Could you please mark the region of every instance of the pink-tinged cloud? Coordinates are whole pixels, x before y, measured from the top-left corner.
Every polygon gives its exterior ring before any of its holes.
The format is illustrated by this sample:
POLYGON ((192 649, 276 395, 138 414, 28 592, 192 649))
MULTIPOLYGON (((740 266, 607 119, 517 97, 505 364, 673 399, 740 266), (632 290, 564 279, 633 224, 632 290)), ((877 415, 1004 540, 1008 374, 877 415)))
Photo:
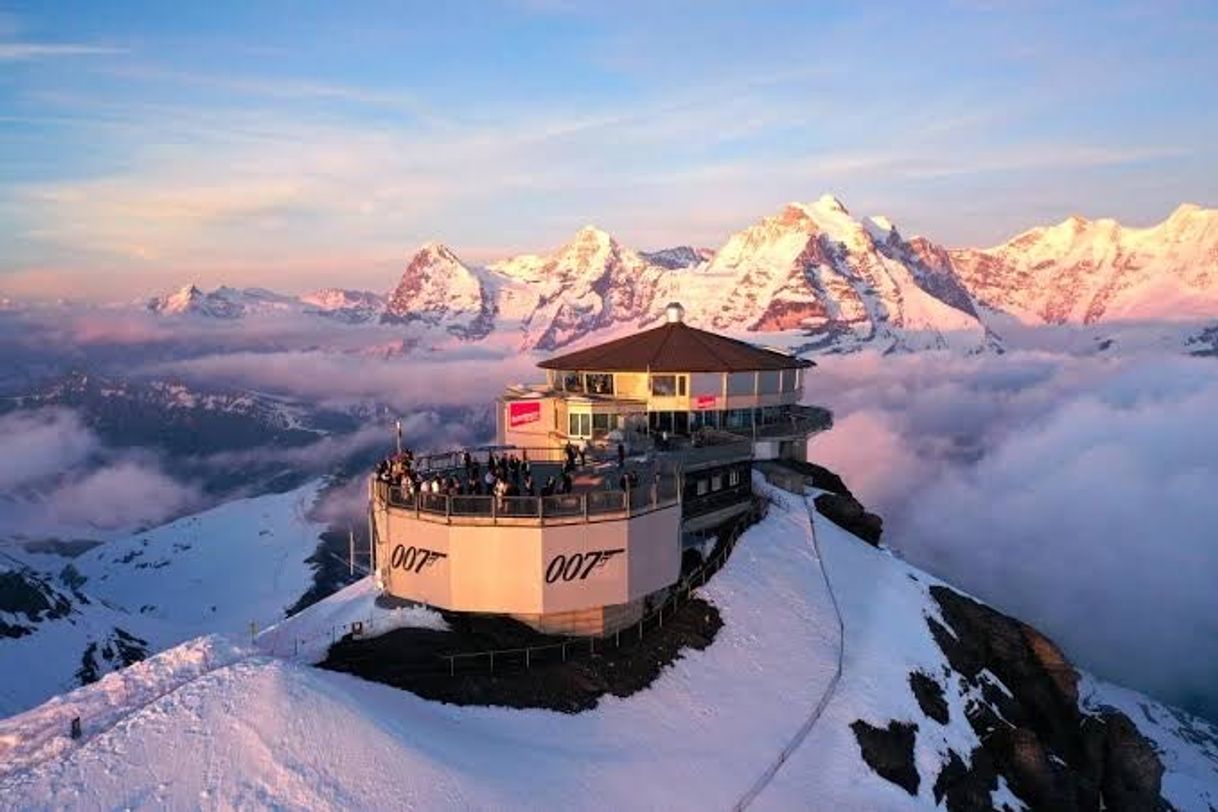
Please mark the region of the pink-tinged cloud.
POLYGON ((810 388, 838 412, 835 429, 810 443, 810 458, 833 466, 886 521, 885 540, 898 554, 1044 630, 1083 668, 1218 719, 1218 601, 1211 581, 1218 570, 1218 498, 1218 365, 1208 360, 1153 355, 1116 361, 1015 353, 1005 357, 963 359, 944 356, 827 358, 811 378, 810 388))

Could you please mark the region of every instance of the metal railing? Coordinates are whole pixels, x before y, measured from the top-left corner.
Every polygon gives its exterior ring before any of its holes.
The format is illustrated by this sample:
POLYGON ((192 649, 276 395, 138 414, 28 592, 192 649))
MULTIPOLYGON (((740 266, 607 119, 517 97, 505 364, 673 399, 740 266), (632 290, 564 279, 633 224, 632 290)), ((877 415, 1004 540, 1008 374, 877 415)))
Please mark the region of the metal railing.
POLYGON ((541 645, 436 655, 444 663, 443 672, 451 676, 482 673, 494 674, 497 670, 528 669, 536 665, 567 661, 569 657, 585 653, 593 654, 610 646, 618 647, 642 639, 646 633, 663 628, 666 616, 670 619, 685 604, 726 564, 744 531, 763 517, 768 503, 758 500, 751 515, 734 521, 722 543, 709 560, 674 584, 663 601, 636 621, 609 633, 571 638, 541 645))
POLYGON ((383 507, 414 513, 419 519, 450 524, 523 523, 556 524, 626 518, 678 505, 681 501, 681 478, 679 474, 662 474, 652 484, 626 490, 595 490, 578 493, 544 496, 512 496, 449 494, 427 492, 405 493, 401 487, 373 479, 374 499, 383 507))

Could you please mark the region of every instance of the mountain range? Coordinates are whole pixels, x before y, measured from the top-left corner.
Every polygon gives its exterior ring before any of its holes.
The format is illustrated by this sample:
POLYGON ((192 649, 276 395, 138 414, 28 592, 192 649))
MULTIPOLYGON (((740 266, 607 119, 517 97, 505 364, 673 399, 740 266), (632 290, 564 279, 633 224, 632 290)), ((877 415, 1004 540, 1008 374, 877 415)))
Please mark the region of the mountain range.
POLYGON ((1056 225, 1031 229, 996 247, 951 249, 923 236, 906 237, 887 217, 854 217, 839 199, 828 194, 811 203, 793 203, 734 234, 718 250, 685 246, 647 253, 625 246, 606 231, 588 225, 550 253, 520 255, 483 265, 467 264, 448 246, 428 242, 411 256, 397 285, 385 295, 333 288, 294 298, 258 288, 203 291, 192 284, 145 304, 155 314, 234 318, 278 312, 304 312, 356 324, 400 324, 469 341, 499 336, 523 348, 550 351, 593 337, 658 323, 667 302, 681 301, 691 323, 731 334, 766 334, 764 340, 804 351, 873 345, 882 349, 956 348, 972 351, 1001 346, 1001 334, 1013 325, 1061 325, 1206 319, 1218 314, 1218 210, 1184 204, 1162 223, 1148 228, 1128 228, 1111 219, 1087 220, 1075 215, 1056 225))

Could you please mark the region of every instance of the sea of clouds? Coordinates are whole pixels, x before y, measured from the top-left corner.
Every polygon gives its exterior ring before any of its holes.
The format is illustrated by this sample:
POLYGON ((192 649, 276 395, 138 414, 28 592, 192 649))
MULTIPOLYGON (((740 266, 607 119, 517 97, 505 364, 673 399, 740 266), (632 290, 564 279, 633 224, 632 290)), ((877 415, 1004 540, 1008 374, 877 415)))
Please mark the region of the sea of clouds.
POLYGON ((1218 361, 1163 354, 1110 358, 1015 352, 1004 356, 961 357, 935 353, 884 358, 870 353, 824 359, 810 377, 808 398, 835 409, 836 427, 810 443, 811 458, 842 473, 860 498, 885 517, 885 542, 903 557, 1050 634, 1081 667, 1211 718, 1218 717, 1218 449, 1218 361))
MULTIPOLYGON (((870 352, 822 357, 809 379, 807 401, 832 407, 836 426, 811 443, 812 458, 841 472, 858 495, 885 518, 885 541, 899 555, 1050 634, 1083 668, 1218 719, 1218 447, 1218 360, 1144 351, 1113 357, 1018 350, 1004 355, 961 356, 944 353, 885 355, 870 352)), ((296 448, 265 447, 211 455, 204 463, 212 469, 266 463, 321 473, 365 450, 388 445, 392 414, 403 416, 408 444, 435 449, 490 439, 490 404, 505 382, 534 380, 536 359, 505 342, 422 344, 398 327, 344 325, 310 315, 242 320, 165 319, 129 310, 57 309, 0 315, 0 348, 12 362, 1 382, 10 395, 34 381, 73 369, 182 380, 194 387, 255 391, 333 408, 373 402, 382 407, 363 429, 296 448)), ((168 460, 148 449, 110 448, 70 409, 44 409, 0 415, 0 538, 104 536, 206 507, 209 498, 168 460)), ((363 508, 362 485, 337 482, 318 511, 342 523, 356 522, 363 508)))

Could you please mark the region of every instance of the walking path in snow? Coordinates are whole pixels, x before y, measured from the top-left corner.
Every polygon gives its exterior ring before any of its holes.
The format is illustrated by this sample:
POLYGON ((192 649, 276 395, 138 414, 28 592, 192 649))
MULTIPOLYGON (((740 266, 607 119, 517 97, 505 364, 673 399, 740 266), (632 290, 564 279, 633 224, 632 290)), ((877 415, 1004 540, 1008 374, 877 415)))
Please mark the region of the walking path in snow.
POLYGON ((837 620, 838 632, 836 668, 830 681, 821 694, 814 708, 776 759, 756 781, 734 807, 738 812, 747 808, 770 783, 779 770, 803 743, 833 696, 841 677, 845 650, 845 630, 842 616, 816 535, 815 509, 811 503, 810 496, 806 506, 810 537, 818 565, 837 620))
MULTIPOLYGON (((649 688, 627 698, 605 697, 594 710, 574 715, 546 711, 443 705, 396 689, 262 655, 248 656, 165 691, 165 682, 113 707, 93 694, 101 684, 64 696, 54 718, 45 716, 47 705, 7 721, 4 732, 19 746, 41 730, 65 730, 50 748, 0 777, 0 807, 72 808, 82 803, 109 808, 148 806, 179 809, 207 807, 672 809, 681 808, 727 809, 746 794, 799 732, 800 720, 828 691, 836 672, 841 634, 816 556, 803 499, 758 483, 777 502, 764 521, 746 531, 727 564, 702 591, 725 619, 715 642, 703 651, 686 651, 649 688), (65 714, 92 703, 104 708, 107 724, 80 744, 67 740, 65 714)), ((174 670, 178 648, 127 669, 126 679, 155 681, 156 669, 174 670)), ((336 601, 323 610, 322 625, 346 618, 349 608, 336 601)))

